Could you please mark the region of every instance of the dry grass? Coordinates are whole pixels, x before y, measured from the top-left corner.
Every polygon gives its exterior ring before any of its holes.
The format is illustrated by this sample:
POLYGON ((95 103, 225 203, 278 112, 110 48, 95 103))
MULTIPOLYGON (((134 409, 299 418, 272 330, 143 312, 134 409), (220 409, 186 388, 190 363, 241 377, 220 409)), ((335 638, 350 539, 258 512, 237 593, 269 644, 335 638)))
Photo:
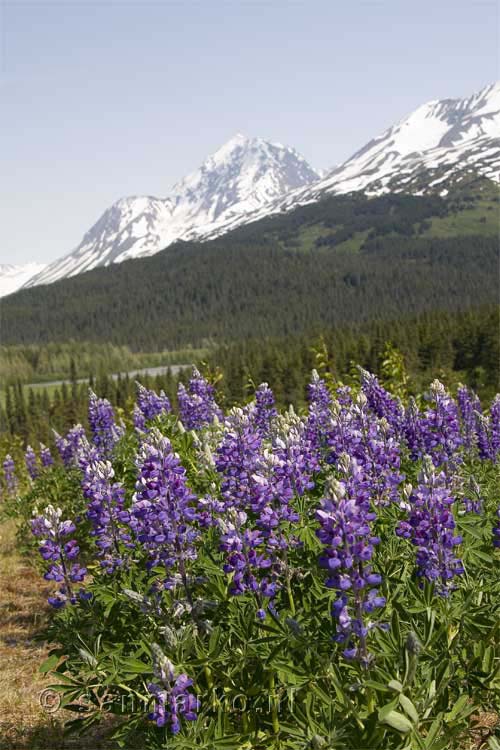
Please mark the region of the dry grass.
POLYGON ((100 738, 95 735, 80 739, 66 738, 63 733, 64 711, 58 711, 53 714, 45 712, 40 705, 40 693, 51 683, 51 678, 40 674, 38 668, 47 655, 48 646, 34 639, 42 632, 49 614, 46 600, 50 587, 28 563, 20 557, 15 548, 15 527, 12 522, 0 524, 0 750, 56 750, 67 748, 94 750, 103 746, 100 738))

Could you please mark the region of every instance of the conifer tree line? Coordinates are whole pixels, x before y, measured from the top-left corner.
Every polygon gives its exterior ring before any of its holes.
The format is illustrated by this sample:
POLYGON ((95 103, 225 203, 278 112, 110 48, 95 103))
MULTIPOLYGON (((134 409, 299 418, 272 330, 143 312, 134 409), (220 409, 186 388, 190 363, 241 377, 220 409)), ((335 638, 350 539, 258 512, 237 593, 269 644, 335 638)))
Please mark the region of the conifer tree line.
MULTIPOLYGON (((306 388, 312 368, 323 369, 329 376, 346 381, 356 375, 356 364, 386 378, 390 375, 383 369, 388 350, 400 353, 404 369, 408 374, 408 393, 418 393, 434 377, 441 377, 451 389, 461 382, 471 385, 484 399, 490 399, 499 388, 499 307, 480 308, 462 313, 434 312, 409 319, 332 329, 319 329, 302 336, 250 339, 214 348, 206 357, 192 360, 216 383, 220 404, 229 406, 250 396, 254 385, 263 382, 270 384, 280 405, 301 405, 305 403, 306 388)), ((73 361, 70 380, 55 388, 27 388, 20 380, 6 387, 4 402, 0 406, 0 432, 6 440, 16 435, 23 444, 42 442, 53 444, 52 427, 62 434, 76 422, 86 425, 89 387, 112 402, 119 410, 128 411, 135 400, 135 379, 127 376, 113 378, 107 373, 91 376, 88 382, 78 382, 76 368, 73 361)), ((186 369, 174 376, 169 369, 165 375, 140 377, 142 384, 158 391, 163 389, 175 406, 178 383, 188 380, 190 370, 186 369)))

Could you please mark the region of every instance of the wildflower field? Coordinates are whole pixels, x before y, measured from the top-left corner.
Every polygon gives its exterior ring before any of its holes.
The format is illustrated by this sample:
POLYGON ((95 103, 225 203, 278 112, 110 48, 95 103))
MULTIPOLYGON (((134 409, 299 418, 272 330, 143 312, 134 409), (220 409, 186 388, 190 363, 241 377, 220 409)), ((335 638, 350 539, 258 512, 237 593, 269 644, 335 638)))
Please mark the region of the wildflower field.
POLYGON ((500 748, 500 395, 486 406, 465 385, 452 395, 436 380, 419 399, 401 398, 364 370, 350 387, 325 381, 313 371, 305 410, 278 412, 268 384, 259 385, 250 401, 225 413, 217 404, 213 386, 195 369, 187 386, 180 384, 175 412, 167 397, 138 385, 134 413, 117 415, 108 400, 89 394, 88 431, 78 424, 65 436, 55 435, 53 448, 26 449, 24 463, 5 456, 2 474, 2 515, 16 520, 19 548, 38 565, 50 588, 52 616, 44 637, 53 646, 40 670, 50 676, 57 703, 68 716, 67 731, 86 735, 101 721, 108 726, 113 747, 140 748, 272 749, 429 750, 500 748))

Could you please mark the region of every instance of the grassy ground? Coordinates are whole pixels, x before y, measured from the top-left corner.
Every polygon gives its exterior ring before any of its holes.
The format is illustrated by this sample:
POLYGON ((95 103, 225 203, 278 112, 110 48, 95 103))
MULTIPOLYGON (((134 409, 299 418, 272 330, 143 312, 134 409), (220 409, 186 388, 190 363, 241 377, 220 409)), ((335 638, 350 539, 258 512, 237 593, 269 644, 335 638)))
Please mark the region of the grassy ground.
POLYGON ((94 734, 83 739, 65 738, 63 728, 65 717, 63 710, 52 712, 43 709, 41 704, 44 700, 52 707, 51 695, 42 692, 50 685, 51 678, 41 675, 38 668, 47 656, 48 648, 39 639, 49 613, 46 601, 49 587, 36 571, 15 551, 15 528, 12 522, 0 524, 0 746, 0 750, 60 750, 72 748, 76 750, 97 750, 111 745, 104 743, 103 737, 94 734))

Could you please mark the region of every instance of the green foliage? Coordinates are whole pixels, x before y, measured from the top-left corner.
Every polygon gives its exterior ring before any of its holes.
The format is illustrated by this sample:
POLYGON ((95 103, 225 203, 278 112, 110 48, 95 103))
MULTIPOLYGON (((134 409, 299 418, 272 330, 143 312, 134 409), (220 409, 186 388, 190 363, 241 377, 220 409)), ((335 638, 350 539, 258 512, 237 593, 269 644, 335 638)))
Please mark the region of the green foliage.
POLYGON ((0 388, 17 382, 34 384, 64 379, 72 383, 77 379, 87 379, 91 374, 95 377, 104 373, 109 374, 150 367, 192 363, 205 354, 205 350, 188 348, 176 351, 134 352, 127 346, 85 341, 54 342, 50 341, 41 346, 33 344, 25 345, 0 346, 0 388))
MULTIPOLYGON (((486 307, 457 314, 433 312, 411 319, 324 329, 312 336, 292 335, 286 338, 255 338, 216 347, 208 353, 194 350, 177 353, 184 358, 205 356, 198 365, 218 389, 219 399, 225 406, 245 400, 256 383, 269 382, 280 405, 285 407, 292 403, 298 407, 304 404, 309 373, 315 367, 331 388, 342 381, 354 385, 359 381, 356 363, 379 375, 389 392, 404 397, 410 393, 416 397, 425 384, 437 377, 454 390, 460 381, 474 388, 483 399, 490 399, 499 388, 499 309, 486 307)), ((76 421, 86 425, 88 385, 94 387, 118 408, 121 416, 125 416, 135 397, 135 377, 124 376, 115 380, 102 373, 90 382, 77 383, 74 378, 66 387, 25 389, 18 383, 6 388, 4 407, 0 404, 0 435, 20 438, 24 444, 31 443, 35 448, 39 440, 53 447, 52 428, 64 434, 76 421)), ((144 386, 164 390, 175 404, 178 382, 187 378, 188 370, 174 375, 168 370, 165 375, 140 376, 144 386)), ((9 439, 0 444, 0 462, 9 450, 9 439)), ((37 347, 41 357, 44 347, 37 347)))

